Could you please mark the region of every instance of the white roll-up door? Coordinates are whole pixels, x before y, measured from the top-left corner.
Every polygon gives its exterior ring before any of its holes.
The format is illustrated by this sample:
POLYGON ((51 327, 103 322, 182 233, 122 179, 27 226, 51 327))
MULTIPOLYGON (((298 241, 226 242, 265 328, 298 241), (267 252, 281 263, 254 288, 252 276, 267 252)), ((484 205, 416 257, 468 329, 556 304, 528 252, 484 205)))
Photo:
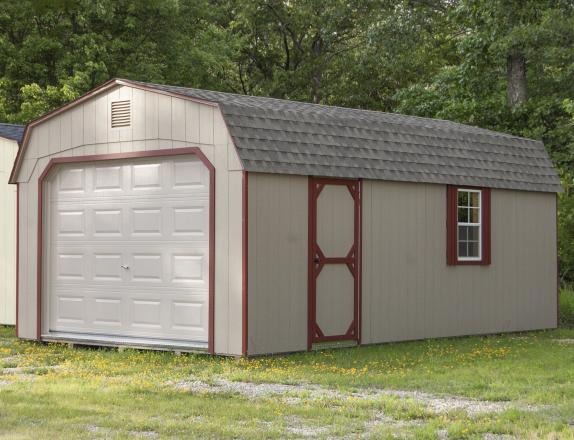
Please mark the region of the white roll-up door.
POLYGON ((48 296, 47 311, 50 334, 102 335, 110 339, 123 337, 183 341, 207 342, 209 310, 209 171, 201 161, 192 155, 59 165, 53 169, 45 185, 44 220, 45 239, 44 268, 45 280, 44 295, 48 296))

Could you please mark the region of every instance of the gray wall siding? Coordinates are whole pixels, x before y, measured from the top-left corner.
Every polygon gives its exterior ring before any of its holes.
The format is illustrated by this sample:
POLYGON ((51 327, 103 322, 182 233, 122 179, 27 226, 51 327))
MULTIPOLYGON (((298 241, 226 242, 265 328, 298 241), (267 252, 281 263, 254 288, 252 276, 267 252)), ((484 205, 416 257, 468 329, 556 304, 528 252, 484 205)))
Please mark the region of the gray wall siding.
POLYGON ((306 177, 248 173, 248 353, 256 354, 305 350, 307 345, 307 256, 308 182, 306 177))
POLYGON ((226 354, 241 354, 241 234, 237 233, 241 228, 241 183, 242 167, 219 110, 215 107, 125 86, 118 86, 48 120, 33 128, 29 144, 17 180, 20 186, 20 274, 19 333, 22 338, 36 338, 37 200, 37 180, 51 158, 152 150, 198 146, 216 168, 216 210, 215 327, 215 352, 226 354), (132 124, 129 128, 111 129, 109 109, 111 102, 120 99, 132 99, 132 124))
MULTIPOLYGON (((446 266, 446 189, 444 185, 373 181, 363 181, 362 340, 364 344, 427 338, 547 328, 556 327, 556 199, 554 194, 492 189, 492 264, 488 266, 446 266)), ((249 234, 248 271, 249 354, 306 350, 307 320, 307 259, 308 183, 305 177, 249 173, 249 234)))
POLYGON ((555 194, 500 190, 492 190, 492 264, 488 266, 446 266, 446 189, 442 185, 365 181, 363 189, 363 238, 362 335, 363 344, 424 338, 547 328, 556 327, 556 207, 555 194))

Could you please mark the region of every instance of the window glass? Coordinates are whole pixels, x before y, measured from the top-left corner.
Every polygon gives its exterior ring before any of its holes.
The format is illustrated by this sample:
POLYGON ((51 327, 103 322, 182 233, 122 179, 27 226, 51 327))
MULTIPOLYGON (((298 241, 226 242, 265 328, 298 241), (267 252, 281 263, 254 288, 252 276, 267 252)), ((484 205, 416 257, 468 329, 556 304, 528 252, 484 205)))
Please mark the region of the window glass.
POLYGON ((458 258, 461 260, 479 260, 481 257, 481 248, 480 244, 481 238, 481 194, 480 190, 458 189, 457 200, 458 204, 457 209, 458 216, 457 239, 458 258))

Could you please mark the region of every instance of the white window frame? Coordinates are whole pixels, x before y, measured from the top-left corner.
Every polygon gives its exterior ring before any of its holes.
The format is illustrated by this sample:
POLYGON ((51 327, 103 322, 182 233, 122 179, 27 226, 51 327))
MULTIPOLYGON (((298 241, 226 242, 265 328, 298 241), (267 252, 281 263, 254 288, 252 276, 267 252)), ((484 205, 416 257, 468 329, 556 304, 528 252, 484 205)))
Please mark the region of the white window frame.
POLYGON ((456 204, 457 208, 456 213, 456 255, 458 261, 482 261, 482 244, 483 240, 482 233, 482 208, 483 210, 482 190, 467 188, 457 188, 456 199, 456 204), (459 226, 478 226, 478 257, 463 257, 459 256, 459 226), (478 223, 472 222, 459 222, 458 217, 458 212, 459 208, 468 208, 468 206, 460 206, 458 202, 460 192, 475 193, 479 193, 478 219, 478 223))

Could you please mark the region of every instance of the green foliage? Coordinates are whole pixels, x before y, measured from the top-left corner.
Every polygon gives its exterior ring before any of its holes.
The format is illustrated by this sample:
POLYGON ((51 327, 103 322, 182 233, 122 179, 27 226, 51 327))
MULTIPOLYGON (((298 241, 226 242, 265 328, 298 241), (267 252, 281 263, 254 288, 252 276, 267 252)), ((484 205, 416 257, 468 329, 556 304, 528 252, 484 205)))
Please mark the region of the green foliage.
POLYGON ((559 229, 562 282, 574 283, 574 153, 574 3, 569 0, 313 0, 3 0, 0 9, 0 120, 24 123, 76 97, 114 76, 133 79, 379 110, 447 119, 543 140, 562 177, 566 192, 560 196, 559 229), (525 59, 527 98, 516 105, 507 105, 507 87, 511 77, 506 67, 510 56, 517 53, 525 59))
POLYGON ((570 287, 561 289, 559 299, 559 311, 560 309, 559 317, 560 325, 566 327, 574 327, 574 290, 570 287))

